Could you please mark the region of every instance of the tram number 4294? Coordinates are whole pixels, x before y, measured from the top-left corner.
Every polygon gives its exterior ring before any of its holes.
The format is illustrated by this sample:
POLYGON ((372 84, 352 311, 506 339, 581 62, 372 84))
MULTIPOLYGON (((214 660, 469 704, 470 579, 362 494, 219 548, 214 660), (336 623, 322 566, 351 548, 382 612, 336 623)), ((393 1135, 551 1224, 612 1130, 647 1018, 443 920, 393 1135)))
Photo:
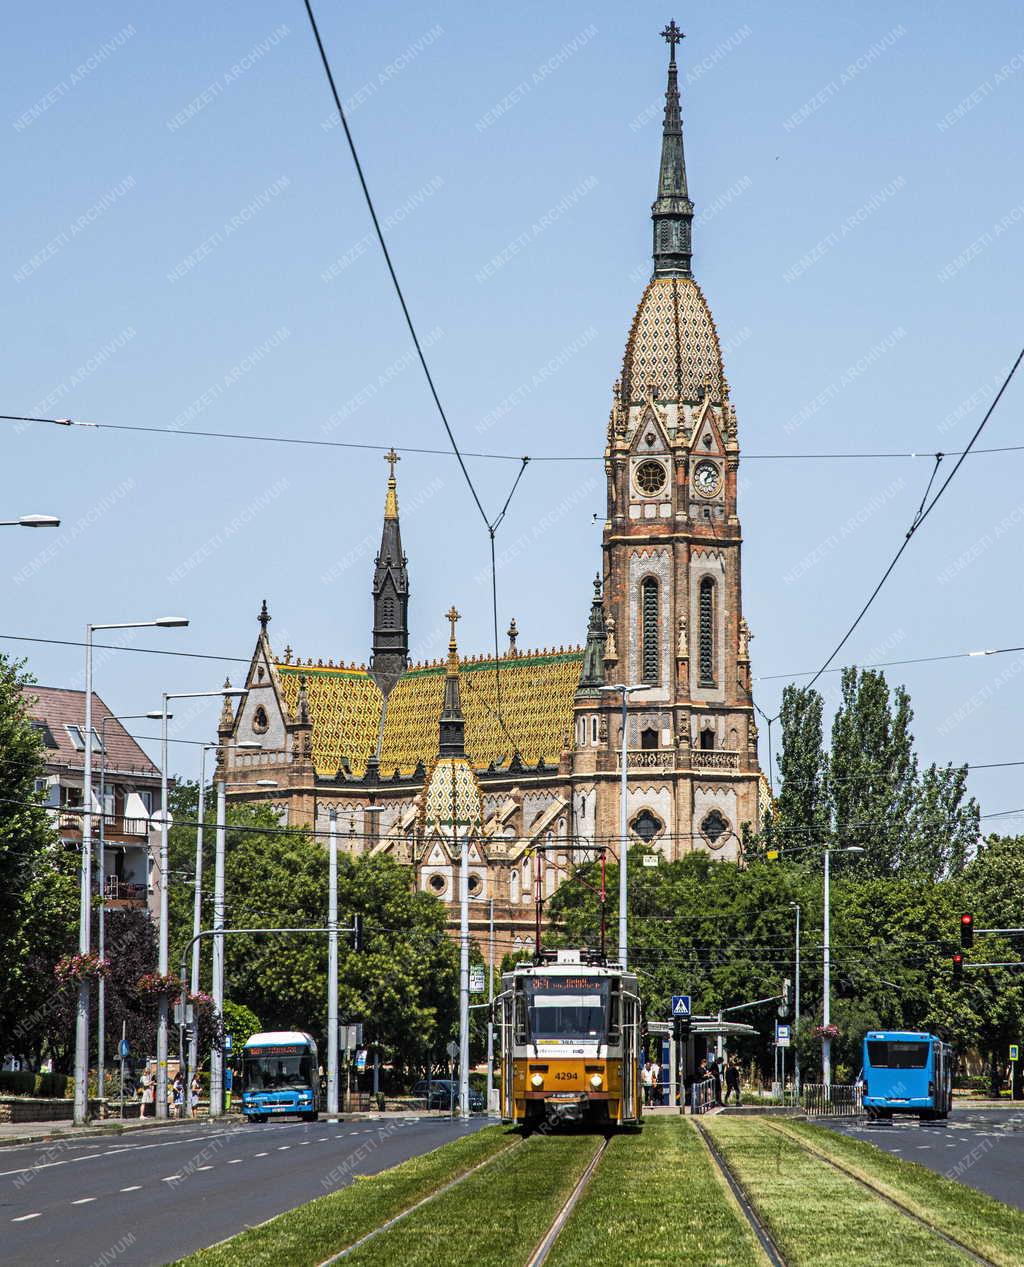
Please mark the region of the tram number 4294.
POLYGON ((574 1080, 575 1076, 573 1072, 566 1071, 564 1072, 559 1072, 555 1074, 555 1081, 569 1081, 574 1080))

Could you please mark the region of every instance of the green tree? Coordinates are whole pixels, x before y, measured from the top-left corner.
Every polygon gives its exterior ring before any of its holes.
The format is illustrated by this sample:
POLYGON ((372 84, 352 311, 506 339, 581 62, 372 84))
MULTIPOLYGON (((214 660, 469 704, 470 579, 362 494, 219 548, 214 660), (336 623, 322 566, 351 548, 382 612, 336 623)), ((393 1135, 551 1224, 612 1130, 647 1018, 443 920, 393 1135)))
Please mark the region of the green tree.
POLYGON ((766 843, 776 846, 814 844, 826 839, 828 831, 828 814, 825 790, 827 766, 823 745, 822 724, 823 702, 821 695, 815 690, 789 684, 784 690, 780 712, 781 730, 781 750, 777 759, 781 786, 766 843))

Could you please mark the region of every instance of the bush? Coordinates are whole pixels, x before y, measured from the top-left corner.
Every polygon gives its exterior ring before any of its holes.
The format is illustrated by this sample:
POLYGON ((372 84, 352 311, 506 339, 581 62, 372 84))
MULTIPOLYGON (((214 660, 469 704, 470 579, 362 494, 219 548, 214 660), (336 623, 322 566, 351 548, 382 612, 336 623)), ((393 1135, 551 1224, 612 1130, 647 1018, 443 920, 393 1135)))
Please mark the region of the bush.
POLYGON ((30 1096, 48 1098, 64 1098, 67 1094, 70 1080, 67 1075, 55 1073, 44 1073, 0 1071, 0 1094, 30 1096))

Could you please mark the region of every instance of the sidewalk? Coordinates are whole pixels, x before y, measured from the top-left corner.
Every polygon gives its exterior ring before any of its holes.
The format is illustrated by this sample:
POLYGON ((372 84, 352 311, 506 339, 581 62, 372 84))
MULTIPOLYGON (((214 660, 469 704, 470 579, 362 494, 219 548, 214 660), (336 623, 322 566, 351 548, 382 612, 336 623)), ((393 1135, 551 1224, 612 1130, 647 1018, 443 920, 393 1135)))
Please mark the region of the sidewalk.
MULTIPOLYGON (((195 1119, 166 1119, 140 1118, 112 1119, 92 1122, 85 1126, 78 1127, 68 1120, 44 1122, 6 1123, 0 1126, 0 1147, 19 1144, 40 1143, 60 1139, 118 1135, 139 1130, 156 1129, 174 1125, 192 1125, 198 1127, 211 1123, 211 1119, 205 1115, 195 1119)), ((226 1116, 220 1122, 236 1120, 233 1116, 226 1116)))

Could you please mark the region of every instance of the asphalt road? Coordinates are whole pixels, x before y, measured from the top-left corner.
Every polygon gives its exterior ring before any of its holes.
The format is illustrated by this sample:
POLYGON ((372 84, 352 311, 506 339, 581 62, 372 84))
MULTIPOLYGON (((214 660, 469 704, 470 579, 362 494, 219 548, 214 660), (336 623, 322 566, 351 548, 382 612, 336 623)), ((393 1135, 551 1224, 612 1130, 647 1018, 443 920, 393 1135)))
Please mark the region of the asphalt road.
POLYGON ((1008 1204, 1024 1209, 1024 1105, 1016 1109, 964 1110, 953 1109, 947 1122, 922 1125, 915 1119, 896 1119, 891 1123, 872 1123, 818 1120, 818 1124, 871 1143, 906 1160, 911 1160, 992 1196, 1008 1204))
POLYGON ((354 1174, 373 1174, 488 1124, 483 1115, 464 1124, 446 1118, 304 1123, 279 1121, 260 1125, 185 1123, 107 1139, 58 1140, 48 1145, 26 1145, 0 1149, 0 1261, 7 1267, 59 1264, 77 1267, 147 1267, 164 1264, 349 1183, 354 1174))

